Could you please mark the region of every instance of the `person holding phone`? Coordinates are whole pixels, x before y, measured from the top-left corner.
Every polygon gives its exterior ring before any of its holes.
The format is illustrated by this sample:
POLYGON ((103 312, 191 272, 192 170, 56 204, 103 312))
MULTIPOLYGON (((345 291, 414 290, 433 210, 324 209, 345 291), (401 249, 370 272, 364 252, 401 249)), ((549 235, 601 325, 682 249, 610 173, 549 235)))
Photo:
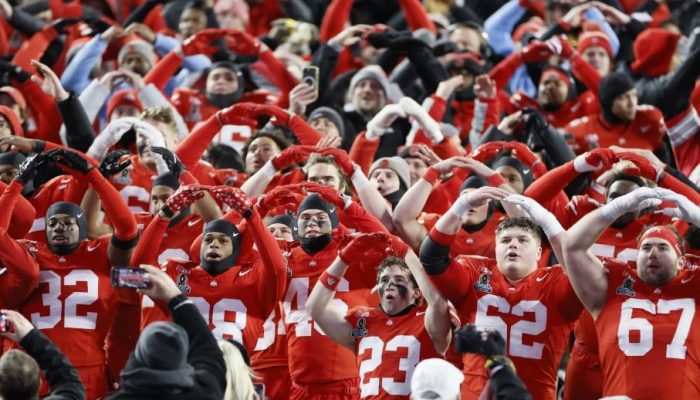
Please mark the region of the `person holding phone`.
POLYGON ((121 374, 121 390, 107 399, 113 400, 132 399, 210 400, 218 400, 223 398, 226 387, 226 365, 222 354, 208 325, 202 317, 195 302, 184 294, 167 273, 151 265, 139 265, 145 272, 144 277, 150 284, 148 288, 139 289, 139 293, 148 296, 149 300, 158 303, 168 310, 173 322, 157 322, 143 330, 125 368, 121 374))
POLYGON ((85 398, 85 389, 75 368, 68 359, 55 344, 20 313, 12 310, 0 310, 0 327, 0 333, 6 338, 18 344, 24 351, 14 349, 0 356, 0 399, 36 398, 41 384, 40 374, 42 371, 48 382, 50 395, 46 398, 50 400, 72 400, 85 398))

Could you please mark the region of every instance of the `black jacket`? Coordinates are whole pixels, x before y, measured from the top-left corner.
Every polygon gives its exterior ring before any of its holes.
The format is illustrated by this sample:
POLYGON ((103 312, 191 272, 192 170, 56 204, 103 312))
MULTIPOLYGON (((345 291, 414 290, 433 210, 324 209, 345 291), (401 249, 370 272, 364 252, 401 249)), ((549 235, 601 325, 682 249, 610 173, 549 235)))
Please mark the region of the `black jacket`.
POLYGON ((170 301, 169 305, 170 313, 174 322, 185 329, 189 338, 189 352, 187 361, 195 370, 195 386, 187 392, 172 394, 168 393, 169 388, 163 387, 163 393, 157 396, 128 392, 120 392, 109 397, 110 400, 130 399, 135 400, 165 399, 174 400, 222 400, 226 387, 226 365, 216 340, 195 305, 185 295, 179 295, 170 301))
POLYGON ((76 370, 67 358, 50 339, 37 329, 33 329, 19 343, 26 351, 26 352, 36 360, 40 368, 44 373, 49 385, 50 394, 43 399, 51 400, 74 400, 86 398, 85 390, 76 370))

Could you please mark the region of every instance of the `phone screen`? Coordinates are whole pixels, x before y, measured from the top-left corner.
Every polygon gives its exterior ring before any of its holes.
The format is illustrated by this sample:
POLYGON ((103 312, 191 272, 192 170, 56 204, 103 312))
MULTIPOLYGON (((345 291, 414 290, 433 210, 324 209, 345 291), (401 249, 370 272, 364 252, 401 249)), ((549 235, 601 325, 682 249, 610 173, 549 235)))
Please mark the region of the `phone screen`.
POLYGON ((316 94, 316 98, 318 97, 318 93, 319 89, 318 86, 319 72, 319 68, 315 66, 308 66, 303 69, 302 81, 310 86, 314 87, 316 94))
POLYGON ((111 273, 111 283, 113 287, 118 288, 144 289, 149 287, 149 282, 144 278, 145 270, 139 268, 117 267, 113 267, 111 273))

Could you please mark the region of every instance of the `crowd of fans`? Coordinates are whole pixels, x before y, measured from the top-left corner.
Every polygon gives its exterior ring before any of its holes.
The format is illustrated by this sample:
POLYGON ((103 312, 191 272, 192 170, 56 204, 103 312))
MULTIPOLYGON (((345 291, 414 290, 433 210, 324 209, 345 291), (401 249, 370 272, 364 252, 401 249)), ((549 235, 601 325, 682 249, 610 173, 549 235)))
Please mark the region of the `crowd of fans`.
POLYGON ((700 0, 0 0, 0 399, 360 399, 700 399, 700 316, 695 313, 700 287, 700 155, 700 0))

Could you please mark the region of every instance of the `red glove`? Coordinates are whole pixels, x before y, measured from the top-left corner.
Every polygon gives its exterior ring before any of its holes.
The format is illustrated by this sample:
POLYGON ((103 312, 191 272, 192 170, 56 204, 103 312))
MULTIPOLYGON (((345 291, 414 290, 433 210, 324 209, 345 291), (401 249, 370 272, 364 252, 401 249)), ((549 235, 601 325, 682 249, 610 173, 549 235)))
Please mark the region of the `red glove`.
POLYGON ((570 59, 574 56, 575 52, 574 48, 573 47, 569 41, 565 37, 561 37, 561 48, 560 53, 559 53, 561 57, 566 59, 570 59))
POLYGON ((524 164, 531 167, 532 166, 539 161, 535 154, 531 151, 527 145, 523 143, 515 141, 506 142, 506 148, 512 149, 515 153, 516 158, 517 158, 524 164))
POLYGON ((208 189, 208 187, 201 185, 185 185, 187 186, 182 186, 166 200, 166 206, 162 209, 163 213, 170 217, 176 213, 181 211, 192 204, 195 201, 201 199, 204 195, 204 191, 208 189))
POLYGON ((324 156, 332 156, 335 162, 348 177, 352 176, 355 170, 354 165, 347 152, 344 150, 336 148, 325 148, 319 152, 324 156))
POLYGON ((259 41, 254 37, 242 31, 235 29, 228 29, 226 32, 231 40, 227 40, 227 45, 229 50, 239 55, 254 56, 259 56, 263 48, 260 41, 259 41))
POLYGON ((217 199, 230 207, 237 212, 245 217, 252 210, 252 205, 246 194, 241 189, 228 186, 218 186, 210 190, 210 191, 217 199))
POLYGON ((349 265, 361 262, 375 263, 378 264, 384 259, 389 256, 395 256, 403 259, 408 250, 408 246, 399 239, 389 234, 376 232, 374 233, 355 235, 350 242, 339 252, 339 256, 343 262, 349 265))
POLYGON ((602 163, 603 166, 609 166, 618 160, 618 155, 612 150, 608 148, 596 148, 585 153, 585 160, 589 165, 596 166, 600 165, 602 163))
POLYGON ((259 197, 257 206, 260 211, 261 217, 266 215, 273 209, 277 207, 283 207, 292 211, 296 212, 300 203, 302 202, 305 197, 301 192, 301 187, 299 184, 279 186, 259 197))
POLYGON ((345 208, 345 198, 336 190, 330 186, 318 184, 313 182, 302 182, 302 187, 308 192, 318 193, 320 197, 326 201, 337 206, 338 208, 343 209, 345 208))
POLYGON ((211 57, 219 48, 218 46, 211 45, 212 41, 219 39, 225 36, 226 32, 221 29, 215 29, 211 28, 209 29, 205 29, 201 31, 184 41, 182 45, 182 51, 185 56, 190 56, 200 54, 204 54, 211 57))
POLYGON ((217 112, 216 115, 217 120, 221 126, 228 125, 246 125, 254 129, 257 125, 257 120, 251 117, 245 112, 243 107, 241 107, 241 104, 236 104, 230 107, 229 107, 217 112))
POLYGON ((658 175, 661 171, 658 171, 649 160, 644 157, 634 153, 630 152, 624 152, 620 153, 617 153, 617 157, 621 160, 626 160, 630 161, 634 163, 638 169, 638 171, 634 170, 627 170, 633 174, 638 175, 653 181, 656 182, 658 175))
POLYGON ((554 53, 548 44, 544 42, 534 42, 525 48, 521 50, 520 55, 524 63, 532 63, 545 61, 554 54, 554 53))
POLYGON ((272 163, 276 170, 280 171, 294 164, 298 164, 307 160, 310 154, 318 150, 314 146, 292 145, 273 158, 272 163))
POLYGON ((268 115, 274 117, 273 124, 277 126, 288 126, 292 115, 282 108, 272 105, 266 105, 254 103, 240 103, 236 105, 241 107, 241 112, 246 114, 251 118, 256 119, 262 115, 268 115))
POLYGON ((477 148, 473 150, 470 156, 475 160, 485 162, 495 157, 499 153, 507 146, 507 142, 499 141, 495 141, 493 142, 488 142, 481 145, 477 148))

